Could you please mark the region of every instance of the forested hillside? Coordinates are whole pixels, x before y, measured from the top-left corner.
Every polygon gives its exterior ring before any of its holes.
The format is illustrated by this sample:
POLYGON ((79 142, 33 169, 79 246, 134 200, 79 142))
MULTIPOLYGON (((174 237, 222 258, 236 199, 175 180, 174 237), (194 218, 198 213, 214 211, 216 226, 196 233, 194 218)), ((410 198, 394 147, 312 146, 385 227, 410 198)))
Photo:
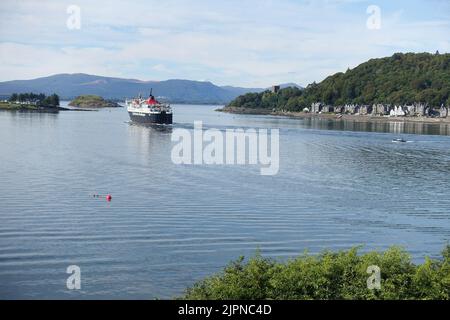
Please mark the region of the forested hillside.
POLYGON ((305 89, 289 88, 281 89, 277 94, 267 91, 260 93, 251 93, 240 96, 231 102, 228 106, 242 108, 260 108, 281 109, 291 111, 298 111, 310 106, 314 102, 321 102, 332 105, 342 105, 350 103, 365 104, 383 103, 388 104, 409 104, 415 102, 427 103, 431 106, 439 106, 443 104, 450 106, 450 54, 408 53, 397 53, 390 57, 369 60, 353 69, 349 69, 344 73, 340 72, 328 77, 318 84, 312 83, 305 89))

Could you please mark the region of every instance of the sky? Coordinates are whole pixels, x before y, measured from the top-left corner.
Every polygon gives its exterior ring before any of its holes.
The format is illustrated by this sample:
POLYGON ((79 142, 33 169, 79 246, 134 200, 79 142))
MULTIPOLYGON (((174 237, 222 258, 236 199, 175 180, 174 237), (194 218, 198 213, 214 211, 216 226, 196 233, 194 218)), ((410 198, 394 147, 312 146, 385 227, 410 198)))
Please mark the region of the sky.
POLYGON ((346 70, 372 58, 389 56, 396 52, 450 52, 450 0, 388 0, 384 1, 344 0, 228 0, 224 1, 202 0, 115 1, 47 0, 1 0, 0 8, 0 81, 35 78, 60 73, 82 73, 147 80, 186 79, 212 82, 216 84, 250 87, 267 87, 275 84, 292 82, 305 86, 314 81, 319 82, 329 75, 346 70))

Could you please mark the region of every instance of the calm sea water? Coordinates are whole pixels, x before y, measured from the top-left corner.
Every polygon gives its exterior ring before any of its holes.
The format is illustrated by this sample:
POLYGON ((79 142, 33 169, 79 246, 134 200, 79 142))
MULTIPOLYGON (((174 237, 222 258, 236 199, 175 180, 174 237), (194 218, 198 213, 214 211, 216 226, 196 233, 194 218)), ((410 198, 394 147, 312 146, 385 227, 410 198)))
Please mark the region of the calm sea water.
POLYGON ((0 113, 0 298, 59 298, 63 299, 120 298, 169 298, 181 294, 185 288, 203 277, 219 271, 230 261, 242 255, 252 255, 258 247, 263 255, 284 259, 308 251, 317 252, 326 249, 344 249, 363 244, 363 250, 384 249, 391 245, 402 245, 412 253, 415 261, 420 262, 427 255, 437 257, 450 237, 450 139, 448 126, 387 124, 370 125, 340 121, 300 120, 265 116, 235 115, 214 112, 215 106, 176 105, 173 128, 183 127, 192 130, 194 120, 202 120, 205 128, 280 128, 280 170, 277 176, 260 176, 259 166, 202 166, 174 165, 171 160, 171 131, 129 124, 125 109, 103 110, 99 112, 62 112, 58 114, 0 113), (66 267, 77 264, 81 269, 81 291, 69 291, 66 287, 66 267), (113 195, 112 203, 90 197, 95 193, 113 195), (409 143, 392 143, 392 138, 405 138, 409 143))

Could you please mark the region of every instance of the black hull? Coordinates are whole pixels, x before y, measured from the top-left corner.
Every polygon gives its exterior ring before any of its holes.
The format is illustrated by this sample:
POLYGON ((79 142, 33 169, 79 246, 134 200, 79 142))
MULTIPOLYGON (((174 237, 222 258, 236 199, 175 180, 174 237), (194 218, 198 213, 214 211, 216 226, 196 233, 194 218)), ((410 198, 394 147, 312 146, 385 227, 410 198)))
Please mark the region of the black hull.
POLYGON ((130 119, 134 122, 138 123, 153 124, 172 124, 172 113, 168 114, 164 112, 162 112, 158 114, 148 114, 138 113, 136 114, 132 112, 129 112, 130 119))

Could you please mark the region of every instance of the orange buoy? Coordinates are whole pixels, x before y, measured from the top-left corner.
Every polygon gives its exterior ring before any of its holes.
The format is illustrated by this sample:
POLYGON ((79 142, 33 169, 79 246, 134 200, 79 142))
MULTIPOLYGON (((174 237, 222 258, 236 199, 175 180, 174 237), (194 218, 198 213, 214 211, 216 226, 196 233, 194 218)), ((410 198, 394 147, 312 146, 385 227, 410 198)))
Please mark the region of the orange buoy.
POLYGON ((109 193, 107 196, 106 194, 106 199, 107 201, 111 201, 112 199, 112 197, 109 193))

